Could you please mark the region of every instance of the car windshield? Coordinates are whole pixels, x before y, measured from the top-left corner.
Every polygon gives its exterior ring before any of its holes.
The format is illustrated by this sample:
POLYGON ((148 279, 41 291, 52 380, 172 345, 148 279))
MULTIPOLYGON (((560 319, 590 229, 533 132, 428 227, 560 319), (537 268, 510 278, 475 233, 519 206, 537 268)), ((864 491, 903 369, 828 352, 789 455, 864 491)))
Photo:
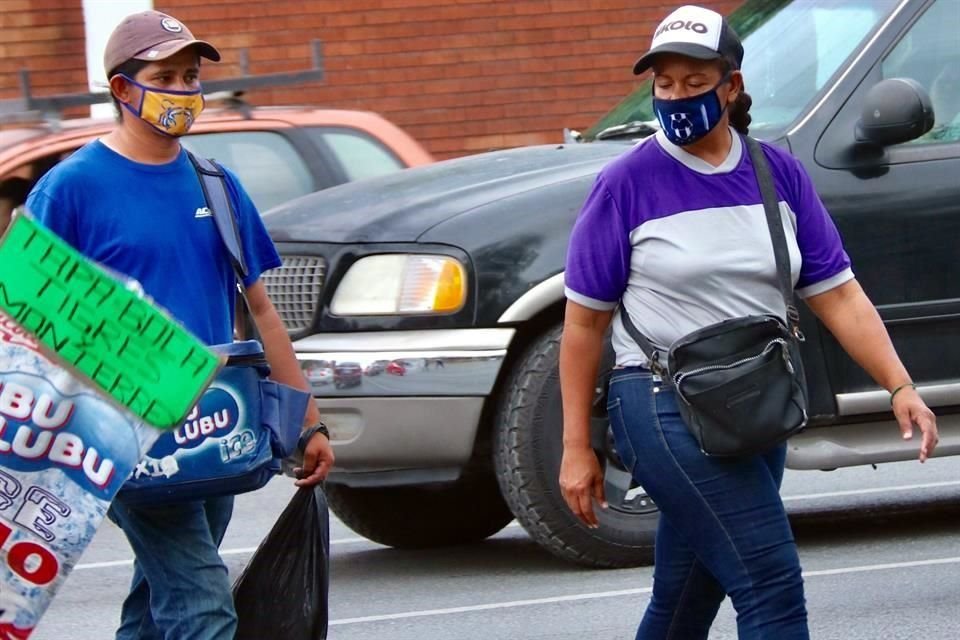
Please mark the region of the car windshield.
MULTIPOLYGON (((882 20, 899 4, 898 0, 748 0, 729 17, 730 24, 742 38, 745 52, 742 70, 746 89, 753 99, 751 132, 762 138, 775 137, 790 125, 882 20)), ((622 102, 585 133, 585 139, 624 137, 648 135, 657 125, 651 103, 651 79, 647 78, 622 102), (623 126, 622 133, 610 128, 623 126)))

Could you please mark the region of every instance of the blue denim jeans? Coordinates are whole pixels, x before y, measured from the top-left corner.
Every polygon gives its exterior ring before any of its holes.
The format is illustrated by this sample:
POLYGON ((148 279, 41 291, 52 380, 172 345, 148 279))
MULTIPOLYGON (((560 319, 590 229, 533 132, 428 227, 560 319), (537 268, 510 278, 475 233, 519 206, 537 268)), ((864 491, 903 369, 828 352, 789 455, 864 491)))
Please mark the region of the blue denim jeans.
POLYGON ((218 550, 232 515, 233 496, 208 500, 147 507, 128 506, 120 497, 113 502, 108 515, 124 532, 134 552, 135 568, 130 591, 122 607, 120 627, 116 635, 116 640, 232 640, 236 627, 236 617, 228 574, 218 550))
POLYGON ((608 409, 615 442, 624 464, 660 508, 661 518, 656 539, 653 593, 636 636, 637 640, 705 640, 724 596, 729 595, 737 614, 739 640, 807 640, 809 636, 802 577, 796 545, 778 492, 784 469, 786 447, 782 444, 766 454, 737 458, 711 458, 702 453, 678 412, 676 394, 638 366, 614 370, 610 383, 608 409))

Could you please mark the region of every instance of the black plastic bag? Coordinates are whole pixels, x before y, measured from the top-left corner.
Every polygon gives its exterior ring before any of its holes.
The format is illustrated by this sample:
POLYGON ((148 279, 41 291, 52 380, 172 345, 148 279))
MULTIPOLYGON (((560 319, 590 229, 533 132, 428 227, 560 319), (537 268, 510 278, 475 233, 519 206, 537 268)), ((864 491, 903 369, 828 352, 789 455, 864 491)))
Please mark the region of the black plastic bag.
POLYGON ((286 640, 321 640, 327 638, 329 575, 329 512, 322 486, 300 488, 296 493, 233 586, 233 595, 238 617, 238 627, 235 640, 263 640, 267 638, 282 638, 286 640))

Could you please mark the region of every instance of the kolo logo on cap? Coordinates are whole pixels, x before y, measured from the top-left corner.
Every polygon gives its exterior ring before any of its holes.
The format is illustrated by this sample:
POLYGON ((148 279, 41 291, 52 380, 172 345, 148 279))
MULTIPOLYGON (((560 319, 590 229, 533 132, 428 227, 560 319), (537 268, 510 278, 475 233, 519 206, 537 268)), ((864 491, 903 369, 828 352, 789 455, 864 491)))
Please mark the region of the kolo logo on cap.
POLYGON ((652 48, 668 43, 686 43, 699 45, 717 51, 723 23, 723 18, 719 13, 699 7, 689 5, 680 8, 673 12, 664 20, 660 24, 654 34, 652 48))
POLYGON ((700 34, 706 34, 708 31, 708 27, 702 23, 690 21, 685 22, 681 20, 677 20, 672 22, 662 24, 654 36, 655 38, 667 31, 672 31, 680 29, 685 29, 693 31, 700 34))
POLYGON ((161 22, 162 28, 169 32, 174 33, 181 33, 183 30, 183 26, 177 21, 171 18, 164 18, 161 22))

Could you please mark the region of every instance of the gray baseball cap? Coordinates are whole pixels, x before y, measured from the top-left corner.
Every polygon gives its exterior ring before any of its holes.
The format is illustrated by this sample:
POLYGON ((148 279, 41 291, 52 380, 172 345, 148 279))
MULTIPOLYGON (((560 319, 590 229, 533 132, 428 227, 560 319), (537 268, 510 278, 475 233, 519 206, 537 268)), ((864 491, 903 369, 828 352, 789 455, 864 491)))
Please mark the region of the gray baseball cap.
POLYGON ((109 74, 119 66, 131 59, 150 61, 163 60, 190 46, 194 46, 199 55, 215 62, 221 59, 219 51, 208 42, 196 39, 185 25, 169 15, 154 10, 128 15, 115 29, 108 40, 104 54, 105 73, 109 74))

